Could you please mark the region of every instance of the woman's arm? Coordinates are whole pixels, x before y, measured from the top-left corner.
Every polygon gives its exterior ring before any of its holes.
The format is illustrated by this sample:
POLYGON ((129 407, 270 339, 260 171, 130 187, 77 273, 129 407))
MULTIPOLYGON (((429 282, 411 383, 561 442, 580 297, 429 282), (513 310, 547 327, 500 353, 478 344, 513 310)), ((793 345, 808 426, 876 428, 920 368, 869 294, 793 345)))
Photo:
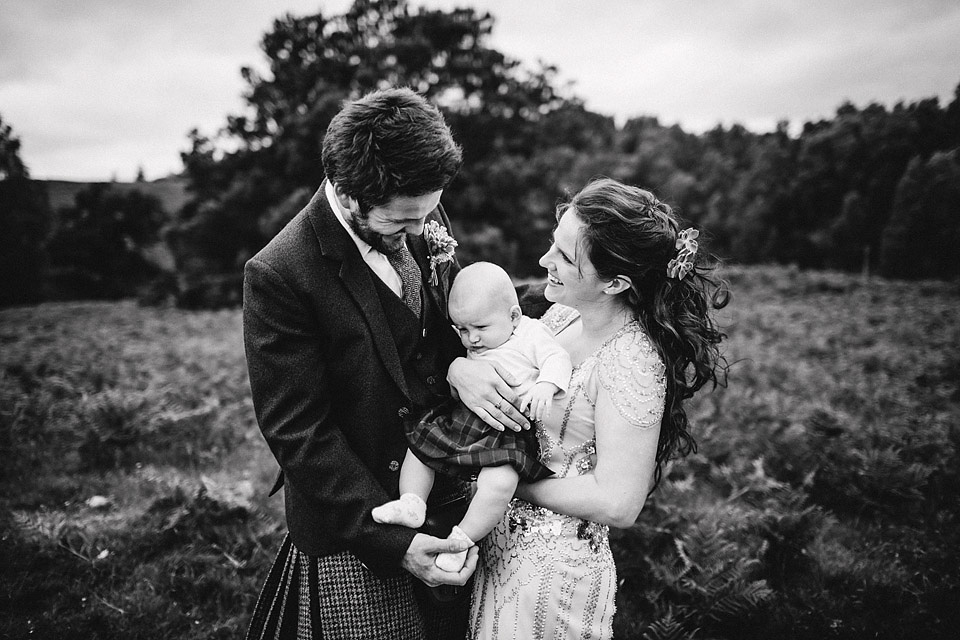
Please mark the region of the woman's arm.
POLYGON ((549 479, 524 487, 518 495, 532 502, 561 513, 618 527, 628 527, 634 523, 644 504, 653 480, 660 427, 664 409, 665 395, 664 365, 644 333, 637 331, 623 335, 598 357, 598 362, 587 385, 596 384, 596 399, 594 409, 596 452, 596 465, 591 473, 575 477, 549 479))
POLYGON ((612 402, 609 390, 600 386, 595 409, 597 462, 593 471, 584 475, 549 479, 530 484, 520 484, 516 496, 560 513, 620 528, 633 526, 643 506, 652 483, 660 424, 644 427, 632 425, 612 402))

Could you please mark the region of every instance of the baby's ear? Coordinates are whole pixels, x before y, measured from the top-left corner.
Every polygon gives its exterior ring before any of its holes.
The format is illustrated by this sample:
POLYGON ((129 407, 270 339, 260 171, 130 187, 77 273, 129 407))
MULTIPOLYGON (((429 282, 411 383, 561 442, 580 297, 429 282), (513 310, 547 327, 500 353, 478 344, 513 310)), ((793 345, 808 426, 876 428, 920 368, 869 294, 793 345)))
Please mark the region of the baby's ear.
POLYGON ((519 305, 513 305, 510 310, 510 318, 512 322, 514 327, 518 327, 522 314, 521 309, 519 305))

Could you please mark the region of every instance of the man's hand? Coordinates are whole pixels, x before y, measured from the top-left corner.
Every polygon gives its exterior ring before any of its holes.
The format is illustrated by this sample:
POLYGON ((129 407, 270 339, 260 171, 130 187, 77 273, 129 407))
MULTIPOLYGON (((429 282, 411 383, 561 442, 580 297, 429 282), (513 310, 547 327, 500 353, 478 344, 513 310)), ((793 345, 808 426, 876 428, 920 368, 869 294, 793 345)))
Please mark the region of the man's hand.
POLYGON ((467 541, 455 539, 441 539, 418 532, 411 542, 401 562, 402 567, 430 587, 435 587, 442 584, 446 585, 463 586, 474 572, 476 568, 478 557, 478 549, 476 545, 470 545, 467 541), (462 569, 456 573, 444 571, 437 567, 435 563, 437 555, 444 552, 455 553, 469 549, 465 563, 462 569))
POLYGON ((558 386, 551 382, 543 381, 537 383, 522 397, 519 409, 531 419, 539 422, 548 417, 551 405, 554 397, 560 390, 558 386))
POLYGON ((448 369, 447 380, 462 403, 488 425, 502 432, 506 428, 516 431, 529 428, 529 423, 518 408, 519 399, 508 382, 516 383, 507 371, 487 362, 456 358, 448 369))

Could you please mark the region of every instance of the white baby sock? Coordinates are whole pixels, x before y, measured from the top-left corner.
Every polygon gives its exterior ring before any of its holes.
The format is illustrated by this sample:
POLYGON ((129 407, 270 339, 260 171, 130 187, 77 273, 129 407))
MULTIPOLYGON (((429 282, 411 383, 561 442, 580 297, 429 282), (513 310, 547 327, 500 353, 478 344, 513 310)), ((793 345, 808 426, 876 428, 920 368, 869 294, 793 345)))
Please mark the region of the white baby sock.
MULTIPOLYGON (((435 562, 436 566, 445 571, 450 572, 459 572, 464 566, 468 550, 464 550, 456 553, 446 552, 438 554, 435 562)), ((472 546, 473 542, 462 529, 455 525, 447 538, 464 540, 472 546)))
POLYGON ((405 493, 398 499, 372 509, 372 516, 375 521, 382 524, 395 524, 415 528, 421 527, 425 521, 426 509, 426 504, 420 497, 412 493, 405 493))

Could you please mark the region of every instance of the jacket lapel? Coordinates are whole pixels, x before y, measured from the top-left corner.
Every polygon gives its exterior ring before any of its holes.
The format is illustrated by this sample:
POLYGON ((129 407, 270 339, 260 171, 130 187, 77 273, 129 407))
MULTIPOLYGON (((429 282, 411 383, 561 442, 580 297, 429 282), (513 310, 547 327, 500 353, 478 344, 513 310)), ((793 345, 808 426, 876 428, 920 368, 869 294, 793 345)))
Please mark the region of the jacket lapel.
POLYGON ((375 277, 361 257, 353 241, 336 218, 326 199, 324 182, 310 202, 308 214, 324 256, 340 263, 339 275, 345 287, 360 309, 366 321, 376 348, 386 369, 404 394, 409 398, 409 393, 395 343, 372 278, 375 277))

